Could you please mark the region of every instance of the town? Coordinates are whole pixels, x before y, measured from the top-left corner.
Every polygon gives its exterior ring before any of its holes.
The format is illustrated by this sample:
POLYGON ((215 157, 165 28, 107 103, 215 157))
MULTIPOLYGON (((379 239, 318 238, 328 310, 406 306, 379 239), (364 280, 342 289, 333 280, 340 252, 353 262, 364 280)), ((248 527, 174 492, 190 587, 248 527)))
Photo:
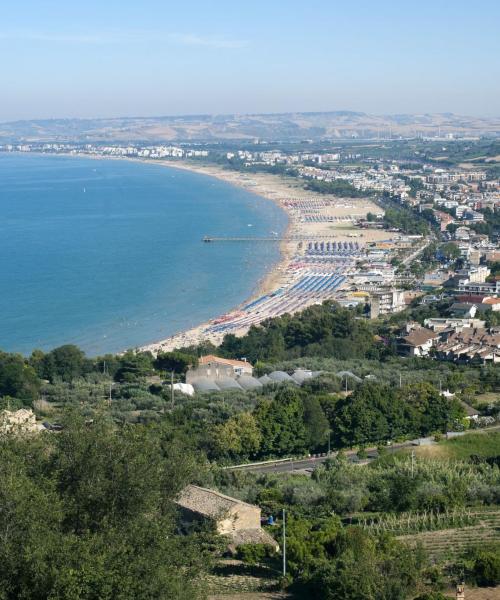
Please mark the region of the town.
POLYGON ((227 333, 242 334, 265 319, 296 312, 323 300, 333 300, 370 320, 402 311, 410 306, 439 307, 440 316, 402 325, 399 349, 402 354, 460 362, 500 363, 500 187, 497 140, 462 138, 447 132, 442 138, 391 139, 297 144, 254 141, 242 148, 228 142, 145 146, 132 144, 122 145, 50 143, 8 144, 0 147, 0 151, 111 157, 153 161, 184 167, 213 166, 236 174, 238 184, 267 194, 287 212, 290 224, 284 239, 280 241, 288 259, 280 264, 274 284, 233 311, 205 323, 191 335, 186 331, 146 348, 155 352, 169 350, 207 339, 219 344, 227 333), (267 190, 257 179, 263 173, 292 182, 293 187, 267 190), (474 156, 485 154, 478 162, 474 156))

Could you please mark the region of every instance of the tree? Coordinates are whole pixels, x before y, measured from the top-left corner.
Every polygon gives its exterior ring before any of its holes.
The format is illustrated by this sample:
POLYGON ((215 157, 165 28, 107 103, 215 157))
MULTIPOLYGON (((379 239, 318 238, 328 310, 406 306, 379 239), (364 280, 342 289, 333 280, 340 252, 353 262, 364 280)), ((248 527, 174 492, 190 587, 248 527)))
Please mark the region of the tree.
POLYGON ((64 428, 58 435, 23 438, 8 435, 0 438, 0 593, 1 599, 108 600, 192 599, 206 596, 199 587, 200 575, 210 563, 209 548, 213 547, 214 538, 209 534, 194 534, 180 537, 176 532, 175 508, 173 502, 179 491, 193 476, 194 463, 185 449, 169 439, 162 428, 129 427, 118 428, 100 417, 89 423, 71 412, 63 420, 64 428))
POLYGON ((197 366, 198 360, 196 356, 177 351, 172 352, 160 352, 154 362, 154 367, 159 370, 169 372, 173 371, 177 374, 184 375, 188 369, 188 368, 197 366))
POLYGON ((262 434, 258 427, 254 417, 251 413, 243 412, 229 419, 223 424, 216 427, 214 433, 214 441, 217 453, 222 456, 227 455, 235 457, 247 458, 254 455, 258 452, 262 438, 262 434))
POLYGON ((320 402, 316 396, 306 396, 303 401, 304 409, 304 422, 306 430, 306 445, 310 450, 314 450, 325 443, 329 432, 330 424, 323 411, 320 402))
POLYGON ((149 352, 136 352, 129 350, 121 357, 121 365, 115 376, 115 380, 123 382, 133 382, 141 379, 152 373, 153 369, 153 355, 149 352))
POLYGON ((336 444, 342 446, 364 445, 368 443, 387 439, 391 433, 391 427, 386 414, 395 400, 391 389, 381 385, 370 383, 356 389, 352 395, 338 401, 335 412, 332 427, 336 444))
POLYGON ((439 249, 439 253, 447 260, 457 260, 460 256, 460 250, 456 244, 452 242, 447 242, 449 243, 442 244, 439 249))
POLYGON ((260 453, 266 456, 291 454, 304 451, 306 434, 303 418, 303 405, 296 390, 289 388, 285 388, 278 391, 274 400, 262 399, 255 409, 254 415, 262 436, 260 453))
POLYGON ((46 354, 42 358, 37 354, 31 357, 41 370, 40 376, 53 382, 56 377, 68 382, 77 377, 79 377, 90 370, 91 366, 89 362, 85 360, 85 354, 75 345, 68 344, 59 347, 46 354))
POLYGON ((442 396, 434 386, 428 383, 418 383, 404 388, 398 392, 398 397, 404 401, 409 410, 408 417, 413 424, 412 430, 421 435, 426 435, 436 432, 446 432, 449 425, 458 419, 462 418, 465 414, 459 403, 455 400, 449 400, 442 396))
POLYGON ((500 555, 497 548, 497 550, 485 550, 480 552, 474 562, 473 573, 479 585, 486 586, 495 586, 500 584, 500 555))
POLYGON ((37 398, 41 383, 37 376, 33 367, 25 363, 23 357, 19 355, 0 352, 0 396, 10 396, 18 399, 22 401, 26 404, 30 404, 33 400, 37 398))

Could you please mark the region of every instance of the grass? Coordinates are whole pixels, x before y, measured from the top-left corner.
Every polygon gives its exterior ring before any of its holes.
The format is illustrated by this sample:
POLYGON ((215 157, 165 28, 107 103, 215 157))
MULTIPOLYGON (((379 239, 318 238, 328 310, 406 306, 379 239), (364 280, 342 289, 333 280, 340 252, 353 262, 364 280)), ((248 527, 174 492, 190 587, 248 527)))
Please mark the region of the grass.
POLYGON ((213 574, 206 577, 206 583, 210 593, 210 597, 216 598, 221 597, 233 598, 244 597, 251 595, 256 598, 261 597, 272 597, 272 592, 279 592, 279 572, 272 569, 267 566, 261 565, 249 566, 238 560, 222 560, 215 569, 213 574))
POLYGON ((410 454, 413 450, 418 458, 429 459, 438 459, 467 460, 472 456, 476 456, 486 458, 500 455, 500 431, 485 432, 484 430, 476 433, 468 433, 462 436, 443 441, 433 445, 406 448, 400 452, 403 454, 410 454))
POLYGON ((485 458, 500 455, 500 431, 495 431, 487 433, 473 433, 469 434, 442 442, 450 458, 463 460, 469 458, 474 455, 485 458))
POLYGON ((480 394, 474 397, 474 404, 479 406, 482 405, 486 405, 500 403, 500 393, 496 392, 485 392, 487 393, 480 394))

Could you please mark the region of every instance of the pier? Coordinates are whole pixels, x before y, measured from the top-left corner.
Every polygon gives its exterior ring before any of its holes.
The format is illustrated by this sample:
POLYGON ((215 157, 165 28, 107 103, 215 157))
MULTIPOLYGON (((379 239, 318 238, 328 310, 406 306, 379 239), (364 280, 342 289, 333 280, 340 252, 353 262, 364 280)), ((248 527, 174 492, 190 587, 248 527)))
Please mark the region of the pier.
POLYGON ((206 243, 217 242, 249 242, 247 241, 256 242, 278 242, 290 239, 291 238, 284 238, 275 236, 263 237, 241 236, 242 237, 220 236, 204 236, 202 241, 206 243))
POLYGON ((283 242, 281 241, 290 242, 294 242, 292 241, 301 242, 311 240, 330 240, 335 236, 331 235, 328 236, 312 234, 308 236, 304 235, 295 235, 283 237, 273 236, 258 237, 252 236, 210 236, 206 235, 201 240, 206 243, 219 242, 283 242))

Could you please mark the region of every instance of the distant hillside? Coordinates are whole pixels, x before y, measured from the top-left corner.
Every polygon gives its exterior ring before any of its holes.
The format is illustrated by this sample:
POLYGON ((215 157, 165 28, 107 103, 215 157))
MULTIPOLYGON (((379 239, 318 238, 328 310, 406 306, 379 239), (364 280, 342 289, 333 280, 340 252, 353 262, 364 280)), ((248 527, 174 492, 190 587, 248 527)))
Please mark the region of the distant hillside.
POLYGON ((471 135, 500 134, 500 118, 481 118, 462 116, 449 113, 439 114, 413 114, 379 115, 348 111, 334 111, 336 112, 239 115, 207 115, 117 118, 113 119, 63 119, 18 121, 0 124, 0 143, 11 141, 68 141, 151 142, 196 141, 205 142, 221 140, 250 140, 297 141, 310 139, 315 140, 357 137, 361 138, 381 136, 385 137, 389 134, 406 136, 443 134, 448 132, 471 135))

